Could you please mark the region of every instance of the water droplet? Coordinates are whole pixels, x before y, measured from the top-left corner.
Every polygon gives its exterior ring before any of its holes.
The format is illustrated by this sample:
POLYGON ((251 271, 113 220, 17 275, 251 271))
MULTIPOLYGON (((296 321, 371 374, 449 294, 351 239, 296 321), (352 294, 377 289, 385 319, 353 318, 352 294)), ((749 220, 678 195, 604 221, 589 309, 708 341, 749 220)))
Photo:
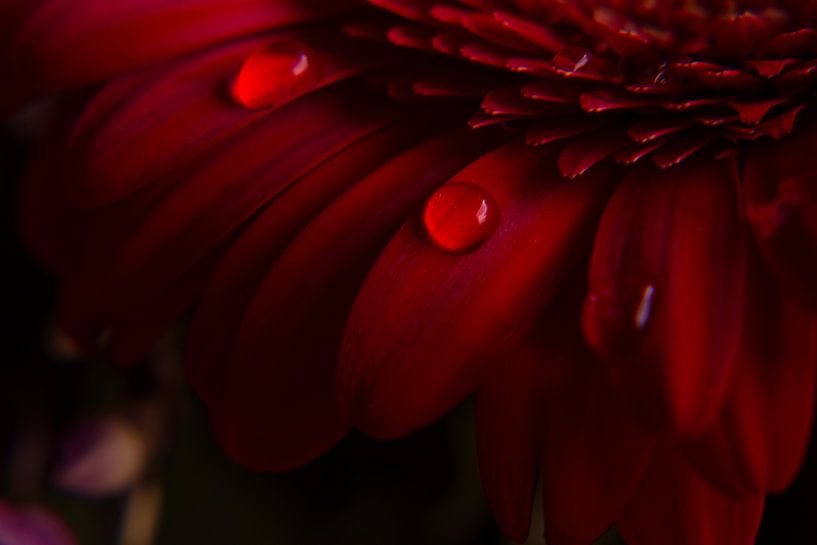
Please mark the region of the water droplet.
POLYGON ((573 67, 573 71, 580 71, 583 67, 587 65, 590 60, 590 55, 588 51, 576 60, 573 67))
POLYGON ((423 222, 430 238, 439 247, 450 252, 463 252, 471 250, 488 240, 499 226, 500 212, 497 204, 485 190, 475 184, 459 182, 451 182, 438 189, 427 201, 423 214, 423 222))
POLYGON ((321 64, 316 53, 302 44, 288 43, 274 43, 256 51, 246 58, 231 85, 231 95, 236 102, 248 109, 273 108, 315 88, 321 80, 323 73, 321 64))
POLYGON ((583 48, 571 46, 562 49, 553 57, 553 62, 557 67, 570 72, 578 72, 585 68, 593 60, 593 56, 591 52, 583 48))
POLYGON ((616 359, 630 355, 638 346, 654 316, 655 310, 656 286, 651 283, 638 282, 621 284, 603 289, 591 291, 585 298, 582 316, 582 327, 586 340, 595 351, 605 358, 616 359))

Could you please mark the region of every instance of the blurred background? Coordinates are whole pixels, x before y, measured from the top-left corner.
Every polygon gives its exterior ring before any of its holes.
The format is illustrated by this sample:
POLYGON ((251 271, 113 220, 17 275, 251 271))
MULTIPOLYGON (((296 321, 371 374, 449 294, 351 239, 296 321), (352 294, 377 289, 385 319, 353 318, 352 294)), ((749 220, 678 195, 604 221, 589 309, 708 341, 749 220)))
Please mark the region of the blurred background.
MULTIPOLYGON (((37 123, 37 109, 0 125, 0 205, 3 209, 0 227, 0 253, 6 278, 2 283, 2 355, 0 363, 0 539, 1 545, 347 545, 499 545, 507 543, 489 516, 479 481, 470 403, 428 429, 402 441, 380 443, 354 433, 328 454, 306 468, 279 476, 247 472, 222 454, 213 440, 204 408, 185 384, 179 359, 184 325, 169 334, 139 366, 121 370, 101 358, 83 358, 53 322, 55 283, 27 253, 15 234, 15 199, 37 123)), ((817 541, 817 465, 813 462, 787 494, 769 501, 759 544, 814 545, 817 541)), ((541 525, 535 522, 530 543, 541 545, 541 525)), ((613 532, 601 541, 607 545, 622 543, 613 532)))

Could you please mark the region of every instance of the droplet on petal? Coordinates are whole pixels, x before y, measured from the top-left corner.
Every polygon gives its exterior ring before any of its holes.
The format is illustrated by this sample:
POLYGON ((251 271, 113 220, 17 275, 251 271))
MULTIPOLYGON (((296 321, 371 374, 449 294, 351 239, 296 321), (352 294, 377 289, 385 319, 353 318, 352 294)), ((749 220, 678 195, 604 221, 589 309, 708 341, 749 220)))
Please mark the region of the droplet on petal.
POLYGON ((500 212, 497 204, 487 192, 475 184, 458 182, 452 182, 441 187, 427 201, 423 214, 423 222, 430 238, 439 247, 450 252, 463 252, 471 250, 488 240, 499 226, 500 212))
POLYGON ((315 88, 322 78, 323 70, 317 54, 306 46, 292 43, 274 43, 256 51, 246 58, 231 86, 231 95, 237 103, 249 109, 273 108, 315 88))
POLYGON ((582 316, 582 326, 585 337, 592 348, 603 357, 615 359, 628 355, 635 350, 652 320, 655 309, 656 288, 654 284, 646 282, 635 282, 627 286, 613 286, 603 290, 590 292, 585 299, 582 316))

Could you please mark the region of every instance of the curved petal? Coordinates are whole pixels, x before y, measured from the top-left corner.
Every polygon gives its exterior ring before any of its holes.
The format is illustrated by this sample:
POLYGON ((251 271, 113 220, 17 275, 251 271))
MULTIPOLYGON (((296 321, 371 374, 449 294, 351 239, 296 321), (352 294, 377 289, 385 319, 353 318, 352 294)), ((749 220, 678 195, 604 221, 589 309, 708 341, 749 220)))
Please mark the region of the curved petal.
POLYGON ((230 349, 244 313, 258 287, 277 259, 296 235, 318 214, 337 197, 398 153, 412 147, 421 139, 429 137, 447 123, 448 116, 436 113, 433 118, 427 115, 414 115, 367 137, 340 152, 300 180, 289 190, 274 201, 259 214, 229 252, 210 283, 196 310, 191 326, 185 355, 188 378, 199 395, 207 402, 213 402, 219 397, 230 349))
POLYGON ((33 12, 17 35, 10 57, 14 59, 19 83, 30 87, 33 92, 55 91, 88 84, 235 38, 303 22, 353 9, 356 3, 352 1, 322 0, 179 0, 169 3, 164 0, 47 0, 33 12))
POLYGON ((18 545, 76 545, 77 543, 65 523, 50 512, 36 506, 17 508, 13 507, 4 501, 0 501, 0 542, 18 545))
MULTIPOLYGON (((551 545, 587 545, 594 542, 611 527, 635 491, 652 457, 654 439, 617 395, 599 362, 589 354, 579 338, 572 342, 564 342, 551 357, 560 359, 561 376, 551 378, 550 394, 546 400, 546 418, 544 428, 544 447, 542 459, 542 498, 544 513, 546 542, 551 545)), ((553 345, 560 346, 555 338, 553 345)), ((562 338, 571 338, 569 333, 562 338)))
POLYGON ((202 261, 163 291, 158 292, 145 299, 140 307, 131 309, 112 318, 109 327, 109 353, 112 360, 116 363, 124 366, 138 363, 163 336, 170 331, 185 313, 192 308, 204 292, 217 266, 222 260, 232 240, 220 245, 210 252, 202 261))
POLYGON ((618 522, 618 528, 627 545, 654 545, 658 543, 667 545, 753 545, 763 512, 764 498, 762 494, 740 499, 734 499, 718 491, 696 472, 677 454, 667 452, 655 458, 639 489, 618 522))
MULTIPOLYGON (((153 185, 110 206, 98 209, 77 211, 76 207, 63 203, 77 217, 81 218, 85 226, 82 237, 78 239, 76 254, 69 268, 65 271, 59 295, 58 313, 63 329, 88 349, 92 351, 100 331, 110 324, 111 288, 109 274, 121 250, 123 241, 128 240, 140 226, 142 221, 158 206, 164 196, 175 188, 175 183, 153 185)), ((62 195, 57 187, 55 193, 62 195)))
POLYGON ((815 152, 817 139, 817 121, 813 117, 798 124, 798 129, 788 138, 755 146, 749 151, 744 172, 744 183, 746 194, 747 215, 762 254, 778 277, 785 289, 795 294, 802 303, 806 304, 813 310, 817 309, 817 241, 817 159, 815 152))
POLYGON ((544 370, 546 366, 536 345, 524 342, 503 360, 503 365, 478 390, 476 410, 476 434, 480 473, 488 504, 504 533, 516 542, 523 543, 528 536, 541 453, 543 420, 542 401, 548 390, 544 370))
POLYGON ((310 95, 238 134, 214 154, 188 171, 174 174, 183 178, 176 188, 164 195, 121 243, 107 277, 105 303, 112 314, 140 306, 143 300, 165 289, 203 258, 209 250, 237 229, 262 207, 319 164, 353 142, 393 121, 398 111, 354 86, 310 95), (295 133, 288 129, 294 126, 301 128, 295 133))
POLYGON ((18 200, 17 225, 21 237, 40 262, 53 272, 64 275, 73 268, 80 257, 82 242, 89 234, 89 219, 86 214, 70 205, 59 181, 65 170, 64 146, 77 113, 61 109, 44 132, 44 136, 33 151, 29 169, 21 186, 18 200))
POLYGON ((211 406, 217 435, 227 451, 248 466, 261 469, 283 469, 302 464, 329 448, 346 432, 347 422, 337 409, 335 394, 335 365, 342 326, 358 288, 371 262, 397 227, 431 190, 497 141, 495 135, 460 129, 421 144, 394 159, 354 186, 309 224, 284 252, 265 277, 250 304, 241 323, 225 377, 222 401, 211 406))
MULTIPOLYGON (((360 73, 375 63, 374 55, 335 40, 291 32, 281 32, 274 35, 227 44, 184 61, 136 75, 130 75, 110 83, 89 106, 72 138, 69 153, 75 163, 76 176, 68 186, 70 193, 81 206, 100 206, 120 199, 191 159, 201 155, 240 130, 270 113, 274 108, 248 110, 239 106, 228 96, 228 83, 245 58, 253 52, 280 42, 305 44, 316 58, 312 63, 319 64, 317 79, 306 88, 292 89, 285 102, 290 102, 309 92, 360 73), (122 98, 124 84, 130 89, 126 96, 122 98)), ((273 106, 280 107, 285 103, 283 97, 273 106)))
POLYGON ((499 372, 479 387, 477 409, 477 435, 482 477, 489 503, 505 532, 522 543, 527 535, 536 470, 540 470, 542 485, 541 490, 546 542, 553 545, 588 545, 608 530, 619 516, 639 484, 651 458, 654 440, 617 397, 600 364, 589 351, 579 333, 578 289, 564 288, 528 337, 512 352, 499 372))
POLYGON ((488 154, 455 176, 453 183, 466 181, 479 187, 496 202, 501 218, 499 228, 481 247, 467 254, 449 254, 430 241, 414 217, 399 232, 380 257, 357 298, 346 328, 339 367, 339 398, 356 425, 372 435, 385 438, 404 435, 431 422, 466 396, 481 381, 487 366, 512 337, 524 335, 576 259, 581 256, 588 232, 609 192, 610 172, 601 170, 574 182, 563 181, 557 170, 554 152, 531 148, 515 142, 488 154))
POLYGON ((783 293, 767 272, 756 266, 753 270, 746 327, 733 385, 717 424, 691 448, 691 459, 712 482, 735 494, 753 494, 782 491, 790 484, 799 469, 807 449, 812 427, 817 379, 817 329, 814 318, 792 298, 783 293))
POLYGON ((583 315, 583 332, 594 349, 606 359, 614 380, 639 407, 639 412, 662 429, 670 429, 683 435, 697 435, 713 423, 729 386, 739 346, 746 296, 746 247, 736 191, 736 168, 731 159, 711 162, 689 163, 664 171, 648 168, 634 170, 622 183, 607 208, 596 238, 590 274, 590 284, 583 315))

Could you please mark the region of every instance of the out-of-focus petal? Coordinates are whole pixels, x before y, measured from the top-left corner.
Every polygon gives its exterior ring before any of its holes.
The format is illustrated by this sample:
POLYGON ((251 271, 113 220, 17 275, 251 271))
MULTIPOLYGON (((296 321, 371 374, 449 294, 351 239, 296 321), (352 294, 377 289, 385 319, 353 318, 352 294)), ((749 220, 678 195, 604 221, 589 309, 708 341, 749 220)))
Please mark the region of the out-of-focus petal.
POLYGON ((12 545, 77 545, 75 540, 64 523, 52 514, 38 507, 15 508, 0 500, 0 543, 12 545))
POLYGON ((522 342, 520 346, 504 358, 501 367, 478 389, 476 415, 476 433, 480 472, 485 494, 495 518, 505 534, 519 543, 524 542, 528 536, 540 459, 543 434, 543 397, 548 391, 545 374, 547 362, 543 361, 538 346, 522 342))
MULTIPOLYGON (((587 237, 607 196, 611 172, 602 169, 574 182, 563 181, 558 172, 553 150, 533 149, 515 142, 488 154, 452 178, 452 183, 467 182, 485 192, 498 208, 499 229, 480 247, 470 253, 454 254, 435 246, 414 217, 398 233, 376 263, 363 286, 347 323, 339 370, 339 397, 355 424, 371 435, 385 438, 404 435, 433 421, 459 401, 478 384, 497 352, 516 337, 523 336, 559 284, 586 248, 587 237)), ((456 218, 456 201, 451 213, 456 218)))
POLYGON ((289 190, 274 201, 259 214, 225 257, 198 305, 191 327, 186 356, 188 377, 199 395, 206 401, 217 399, 223 380, 230 349, 244 313, 259 285, 276 260, 296 235, 333 200, 394 156, 416 144, 420 139, 428 137, 450 122, 449 116, 436 112, 431 116, 414 114, 359 141, 340 152, 300 180, 289 190))
POLYGON ((615 393, 600 364, 585 346, 579 332, 579 290, 571 286, 564 289, 529 335, 508 357, 497 375, 486 380, 478 392, 477 433, 481 472, 489 503, 505 532, 521 543, 527 536, 531 511, 531 498, 538 468, 542 485, 541 490, 546 542, 553 545, 585 545, 593 542, 613 525, 639 484, 653 452, 653 437, 633 416, 615 393))
POLYGON ((75 493, 92 496, 107 496, 124 492, 129 487, 140 477, 147 461, 147 447, 144 439, 136 428, 125 419, 118 417, 108 417, 82 423, 69 430, 60 448, 60 456, 52 477, 55 484, 61 488, 75 493))
POLYGON ((126 312, 119 312, 109 317, 110 321, 106 330, 108 338, 107 354, 115 364, 125 366, 132 365, 141 361, 155 344, 199 301, 209 283, 216 268, 222 261, 233 240, 231 236, 211 251, 192 268, 166 287, 151 294, 137 307, 128 308, 126 312))
POLYGON ((649 168, 634 170, 619 187, 606 211, 596 238, 591 268, 589 293, 585 301, 583 327, 587 340, 609 363, 608 368, 621 390, 637 404, 640 414, 658 426, 687 436, 700 433, 713 423, 730 384, 741 337, 746 294, 746 247, 736 191, 736 165, 730 160, 686 164, 664 171, 649 168))
POLYGON ((600 363, 589 352, 578 337, 578 318, 564 331, 560 339, 554 338, 541 349, 549 356, 547 363, 556 369, 549 375, 548 396, 544 399, 545 407, 544 444, 541 473, 546 542, 551 545, 586 545, 595 541, 611 527, 638 486, 652 456, 654 438, 633 415, 625 402, 618 397, 600 363))
MULTIPOLYGON (((319 164, 353 142, 393 121, 399 113, 390 103, 366 93, 358 84, 313 93, 277 111, 223 143, 214 154, 169 174, 161 183, 154 184, 114 207, 128 210, 129 221, 121 224, 122 230, 109 239, 88 248, 81 268, 72 280, 71 298, 63 307, 63 317, 67 322, 81 324, 83 328, 103 327, 114 316, 142 306, 153 294, 162 293, 195 267, 216 247, 274 198, 319 164), (105 282, 99 285, 100 270, 105 271, 105 282), (302 127, 294 133, 286 129, 293 126, 302 127)), ((115 225, 122 220, 107 218, 103 224, 115 225)))
POLYGON ((781 291, 767 272, 756 265, 752 270, 747 322, 733 385, 717 424, 691 448, 691 459, 711 481, 736 494, 753 494, 782 491, 791 483, 805 455, 812 427, 817 377, 817 331, 814 318, 792 298, 781 291))
POLYGON ((168 3, 164 0, 122 0, 114 2, 103 0, 47 0, 32 13, 18 33, 10 56, 15 62, 17 85, 28 87, 34 92, 54 91, 91 83, 235 38, 311 20, 353 9, 357 2, 344 0, 180 0, 168 3))
POLYGON ((716 489, 697 473, 679 455, 666 452, 655 458, 635 495, 618 522, 618 528, 627 545, 654 545, 658 543, 666 545, 753 545, 765 503, 763 494, 739 499, 733 499, 716 489))
POLYGON ((751 224, 761 252, 785 289, 795 294, 802 304, 808 305, 812 310, 817 309, 817 204, 817 134, 817 120, 813 116, 801 123, 797 132, 788 138, 775 142, 765 142, 749 149, 744 173, 744 182, 748 219, 751 224))
MULTIPOLYGON (((377 62, 373 54, 326 36, 320 38, 290 31, 228 44, 177 63, 115 80, 102 90, 89 105, 73 134, 68 153, 74 164, 75 175, 68 180, 67 191, 83 206, 99 206, 120 199, 191 159, 201 155, 232 135, 281 106, 317 89, 360 73, 377 62), (307 48, 315 66, 308 69, 318 72, 304 87, 288 87, 288 95, 279 97, 269 108, 244 109, 229 97, 229 83, 247 56, 273 48, 278 44, 307 48)), ((278 85, 284 87, 287 83, 279 80, 278 85)))
POLYGON ((51 272, 61 275, 68 274, 80 257, 80 251, 89 232, 90 216, 84 211, 73 208, 59 181, 65 172, 64 145, 78 114, 73 108, 65 107, 59 113, 47 127, 41 140, 32 151, 32 161, 20 190, 17 213, 19 234, 32 252, 51 272))

